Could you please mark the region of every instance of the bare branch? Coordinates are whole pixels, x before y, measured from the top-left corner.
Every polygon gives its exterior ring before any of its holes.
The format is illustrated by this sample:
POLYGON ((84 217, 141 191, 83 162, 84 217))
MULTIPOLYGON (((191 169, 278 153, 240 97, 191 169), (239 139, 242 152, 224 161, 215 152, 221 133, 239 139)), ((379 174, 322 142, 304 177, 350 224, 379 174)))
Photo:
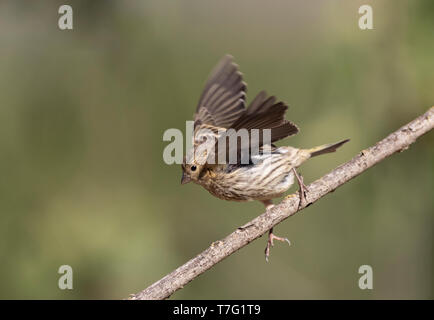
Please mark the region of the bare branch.
POLYGON ((327 194, 391 155, 406 150, 419 137, 428 132, 434 127, 434 107, 431 107, 427 112, 388 136, 370 148, 363 150, 351 160, 345 163, 309 185, 306 197, 307 203, 299 207, 299 196, 295 194, 287 196, 281 203, 239 228, 222 240, 212 243, 210 247, 183 265, 139 293, 131 295, 129 299, 137 300, 150 299, 165 299, 213 266, 249 243, 265 234, 270 229, 327 194))

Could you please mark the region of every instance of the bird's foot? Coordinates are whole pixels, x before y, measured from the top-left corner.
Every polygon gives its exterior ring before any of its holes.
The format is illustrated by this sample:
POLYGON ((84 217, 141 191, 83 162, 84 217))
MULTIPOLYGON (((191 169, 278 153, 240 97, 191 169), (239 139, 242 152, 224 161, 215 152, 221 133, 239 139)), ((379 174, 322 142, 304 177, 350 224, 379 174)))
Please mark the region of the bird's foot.
POLYGON ((306 200, 306 192, 308 192, 309 191, 307 187, 304 183, 303 181, 303 177, 297 173, 297 172, 294 167, 293 169, 292 169, 295 176, 299 185, 299 190, 300 200, 298 208, 305 205, 307 201, 306 200))
POLYGON ((274 246, 274 240, 283 241, 281 242, 286 242, 290 245, 291 245, 290 241, 287 238, 279 237, 273 234, 273 228, 269 230, 267 245, 265 251, 265 258, 267 263, 269 258, 270 253, 270 249, 274 246))
POLYGON ((274 207, 274 205, 272 201, 273 200, 264 200, 260 201, 264 204, 266 211, 267 211, 274 207))

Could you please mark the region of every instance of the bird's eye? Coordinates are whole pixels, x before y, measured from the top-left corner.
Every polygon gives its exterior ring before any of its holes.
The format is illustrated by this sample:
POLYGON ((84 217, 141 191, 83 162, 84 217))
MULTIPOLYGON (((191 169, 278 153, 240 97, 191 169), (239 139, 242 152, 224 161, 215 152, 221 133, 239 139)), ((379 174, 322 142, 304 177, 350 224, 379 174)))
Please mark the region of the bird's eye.
POLYGON ((191 171, 194 171, 198 168, 194 165, 192 166, 191 167, 191 171))

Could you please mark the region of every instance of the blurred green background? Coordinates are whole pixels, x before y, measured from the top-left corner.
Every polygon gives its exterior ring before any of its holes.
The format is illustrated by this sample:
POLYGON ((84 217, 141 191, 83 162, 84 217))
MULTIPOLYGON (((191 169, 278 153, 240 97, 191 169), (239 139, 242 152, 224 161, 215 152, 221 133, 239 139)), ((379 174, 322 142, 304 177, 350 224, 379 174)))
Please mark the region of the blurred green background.
MULTIPOLYGON (((220 201, 195 184, 180 186, 181 166, 163 163, 163 132, 170 127, 185 130, 185 121, 191 119, 204 83, 211 69, 225 53, 233 54, 248 84, 248 102, 262 88, 290 105, 287 117, 299 125, 301 133, 280 143, 307 147, 351 137, 351 142, 334 154, 315 158, 299 169, 309 183, 422 113, 434 104, 434 1, 341 1, 249 1, 9 1, 0 2, 0 298, 75 299, 121 299, 146 287, 265 210, 262 204, 220 201), (70 4, 74 11, 74 30, 62 31, 57 27, 59 5, 70 4), (374 30, 361 31, 358 27, 358 8, 363 4, 373 5, 374 30), (57 285, 59 265, 71 265, 74 271, 74 290, 60 290, 57 285)), ((171 299, 335 299, 434 298, 433 254, 434 136, 430 132, 404 153, 396 154, 277 227, 276 234, 286 236, 294 243, 290 248, 280 243, 273 248, 269 264, 264 261, 265 236, 228 258, 173 295, 171 299), (359 290, 358 267, 365 264, 373 266, 374 290, 359 290)))

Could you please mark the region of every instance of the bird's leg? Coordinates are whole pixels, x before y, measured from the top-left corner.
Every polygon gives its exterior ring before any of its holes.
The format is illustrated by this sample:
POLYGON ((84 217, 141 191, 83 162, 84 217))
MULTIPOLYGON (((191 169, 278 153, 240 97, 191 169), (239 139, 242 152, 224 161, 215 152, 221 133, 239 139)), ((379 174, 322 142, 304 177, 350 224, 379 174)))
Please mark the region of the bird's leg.
MULTIPOLYGON (((267 245, 265 251, 265 258, 268 263, 268 261, 269 256, 271 247, 274 246, 274 240, 282 241, 283 242, 287 242, 290 246, 290 241, 286 238, 276 236, 273 232, 273 228, 269 229, 267 245)), ((263 202, 267 210, 271 209, 274 206, 271 200, 265 200, 261 202, 263 202)))
POLYGON ((267 263, 268 261, 271 247, 274 246, 274 240, 276 240, 284 242, 286 241, 289 245, 291 244, 289 240, 289 239, 281 237, 276 236, 273 232, 273 228, 272 227, 269 231, 267 245, 265 251, 265 258, 267 263))
POLYGON ((295 168, 292 168, 292 170, 298 182, 300 190, 299 188, 300 199, 299 206, 299 207, 303 205, 306 201, 305 195, 306 197, 306 191, 309 191, 306 185, 304 184, 302 176, 298 174, 295 168))

